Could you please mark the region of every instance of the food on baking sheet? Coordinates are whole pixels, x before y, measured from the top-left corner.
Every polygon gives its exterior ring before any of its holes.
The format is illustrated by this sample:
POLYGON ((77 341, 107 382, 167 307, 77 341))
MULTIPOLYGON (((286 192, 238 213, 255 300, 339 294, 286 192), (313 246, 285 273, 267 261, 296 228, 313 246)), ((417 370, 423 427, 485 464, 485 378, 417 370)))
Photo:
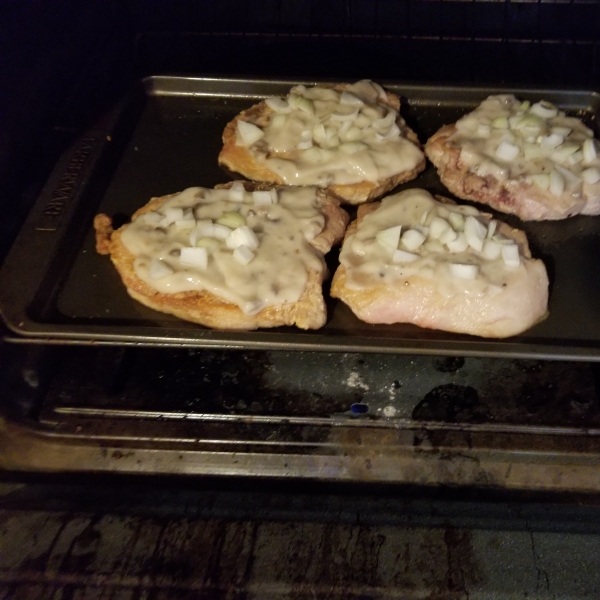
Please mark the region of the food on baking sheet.
POLYGON ((425 167, 425 159, 416 135, 406 124, 399 114, 400 98, 367 79, 353 84, 343 84, 330 87, 296 85, 284 99, 276 97, 269 98, 242 112, 226 126, 223 136, 224 145, 219 157, 220 164, 253 180, 292 185, 315 185, 324 189, 347 203, 358 204, 377 198, 401 183, 415 178, 425 167))
POLYGON ((591 130, 578 119, 570 117, 549 102, 521 102, 512 95, 489 96, 477 109, 458 120, 456 124, 444 126, 430 138, 425 147, 427 155, 437 168, 442 181, 447 188, 458 197, 487 204, 498 210, 515 215, 524 220, 562 219, 579 213, 591 215, 600 214, 600 150, 591 130))
POLYGON ((425 190, 411 189, 386 198, 381 202, 359 207, 357 220, 348 227, 340 256, 340 265, 332 281, 331 295, 340 299, 349 306, 358 318, 368 323, 412 323, 422 327, 487 337, 503 338, 521 333, 545 317, 547 311, 548 279, 545 267, 541 260, 532 259, 525 234, 469 206, 461 206, 436 200, 425 190))
POLYGON ((336 200, 314 187, 280 187, 234 182, 218 189, 190 188, 180 193, 153 199, 134 214, 131 223, 113 231, 110 217, 104 214, 97 215, 94 222, 98 253, 110 255, 130 295, 147 307, 214 328, 240 330, 291 325, 304 329, 317 329, 327 321, 321 285, 326 273, 323 255, 341 240, 349 217, 336 200))

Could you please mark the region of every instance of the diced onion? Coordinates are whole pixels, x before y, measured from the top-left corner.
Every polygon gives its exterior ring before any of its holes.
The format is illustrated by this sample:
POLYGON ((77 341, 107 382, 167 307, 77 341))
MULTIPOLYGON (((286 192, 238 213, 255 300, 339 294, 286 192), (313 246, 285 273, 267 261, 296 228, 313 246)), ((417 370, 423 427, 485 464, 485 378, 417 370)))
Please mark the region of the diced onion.
POLYGON ((445 244, 447 244, 453 241, 457 238, 457 232, 453 229, 450 227, 444 231, 440 236, 439 239, 440 243, 445 244))
POLYGON ((273 203, 273 199, 270 191, 255 191, 251 194, 253 194, 253 200, 255 205, 268 205, 273 203))
POLYGON ((515 268, 520 265, 520 261, 519 250, 518 245, 513 243, 509 245, 503 245, 501 249, 502 258, 506 266, 511 268, 515 268))
POLYGON ((273 204, 277 204, 278 202, 278 191, 275 187, 268 191, 270 192, 273 204))
POLYGON ((198 267, 201 269, 206 269, 208 265, 208 255, 206 247, 197 247, 191 248, 185 247, 180 249, 180 262, 183 264, 198 267))
POLYGON ((244 225, 232 231, 228 238, 226 240, 227 247, 234 249, 242 245, 246 246, 251 249, 255 249, 259 247, 259 242, 258 238, 254 232, 250 227, 244 225))
POLYGON ((378 133, 374 134, 377 141, 386 141, 394 138, 399 136, 401 132, 398 126, 394 122, 388 131, 382 134, 378 133))
POLYGON ((250 263, 255 256, 254 252, 249 248, 245 245, 242 244, 236 248, 233 253, 233 258, 239 263, 245 266, 250 263))
POLYGON ((313 101, 299 94, 291 92, 289 96, 289 103, 292 107, 297 108, 308 114, 314 114, 315 110, 313 101))
POLYGON ((572 132, 572 128, 559 126, 554 126, 556 127, 552 127, 551 132, 560 135, 564 138, 565 138, 572 132))
POLYGON ((455 212, 450 212, 448 219, 453 229, 458 232, 464 230, 464 221, 465 221, 464 217, 461 213, 455 212))
POLYGON ((476 278, 478 273, 478 269, 477 265, 465 264, 453 263, 449 264, 450 273, 455 277, 468 280, 472 280, 476 278))
POLYGON ((495 260, 500 257, 502 248, 503 246, 491 239, 486 239, 483 245, 482 252, 485 258, 489 260, 495 260))
POLYGON ((138 217, 138 219, 149 224, 153 224, 156 225, 162 220, 163 216, 158 213, 153 211, 148 212, 143 214, 138 217))
POLYGON ((397 113, 390 110, 384 118, 377 119, 373 120, 372 125, 375 129, 385 130, 392 126, 396 122, 397 113))
POLYGON ((411 263, 417 260, 419 256, 415 254, 398 249, 394 251, 392 258, 393 262, 398 263, 411 263))
POLYGON ((523 145, 523 153, 526 159, 529 160, 541 157, 543 153, 542 149, 539 144, 527 143, 523 145))
POLYGON ((466 239, 464 234, 462 232, 457 234, 457 238, 454 240, 446 244, 449 251, 453 253, 457 253, 464 252, 468 247, 468 243, 466 239))
POLYGON ((550 186, 550 175, 546 173, 540 174, 533 174, 529 176, 529 179, 538 187, 543 190, 548 190, 550 186))
POLYGON ((518 156, 519 152, 519 147, 510 143, 506 141, 502 141, 499 145, 496 150, 496 156, 502 160, 508 161, 512 161, 518 156))
POLYGON ((356 109, 356 110, 350 113, 335 113, 331 114, 330 118, 333 120, 338 121, 351 121, 355 120, 358 115, 358 109, 356 109))
POLYGON ((550 103, 545 101, 542 101, 532 105, 530 109, 530 113, 534 114, 542 118, 546 119, 554 117, 558 115, 558 110, 555 106, 550 103))
POLYGON ((597 167, 590 167, 582 172, 581 175, 584 182, 588 184, 594 184, 600 181, 600 169, 597 167))
POLYGON ((570 143, 564 143, 558 147, 552 152, 551 156, 552 160, 560 163, 565 162, 568 158, 570 156, 579 150, 579 145, 570 143))
POLYGON ((481 137, 482 137, 486 138, 490 136, 491 132, 491 127, 488 125, 479 123, 477 129, 477 134, 481 137))
POLYGON ((488 225, 487 230, 486 238, 489 239, 493 236, 496 230, 497 226, 497 221, 493 220, 491 220, 488 225))
POLYGON ((340 134, 339 132, 340 138, 345 142, 359 141, 364 135, 363 131, 359 128, 355 126, 348 127, 344 133, 342 133, 342 129, 347 125, 352 125, 347 121, 341 129, 340 127, 340 134))
POLYGON ((564 137, 555 133, 553 133, 548 136, 542 136, 540 143, 542 148, 551 149, 555 148, 561 145, 564 141, 564 137))
POLYGON ((359 98, 353 94, 346 91, 343 91, 340 97, 340 103, 345 105, 354 106, 361 106, 365 103, 359 98))
POLYGON ((543 119, 536 115, 530 113, 521 117, 515 125, 514 128, 516 130, 524 130, 528 133, 534 130, 538 131, 541 130, 545 123, 543 119))
POLYGON ((313 143, 311 139, 306 141, 302 141, 297 144, 297 148, 300 150, 305 150, 313 147, 313 143))
POLYGON ((212 228, 212 237, 220 239, 228 239, 232 232, 230 228, 220 224, 214 224, 212 228))
POLYGON ((238 119, 237 122, 237 131, 236 144, 248 147, 250 146, 259 140, 264 136, 264 132, 262 129, 251 123, 238 119))
POLYGON ((595 140, 589 138, 584 141, 583 146, 583 156, 585 164, 589 164, 596 160, 597 156, 597 150, 595 140))
POLYGON ((410 229, 403 233, 401 239, 404 246, 410 251, 415 250, 423 244, 426 238, 422 233, 415 229, 410 229))
POLYGON ((508 118, 505 116, 500 116, 493 119, 492 123, 492 127, 496 129, 508 129, 509 125, 508 118))
POLYGON ((376 241, 382 246, 388 249, 397 250, 400 238, 401 228, 401 224, 378 232, 376 235, 376 241))
POLYGON ((291 112, 291 108, 288 102, 278 97, 270 97, 265 100, 265 103, 274 111, 278 113, 286 114, 291 112))
POLYGON ((173 223, 178 220, 182 220, 184 212, 182 207, 169 207, 164 210, 164 217, 161 219, 160 224, 161 226, 165 227, 173 223))
POLYGON ((576 186, 581 184, 581 178, 574 173, 570 170, 565 168, 560 165, 556 164, 555 166, 555 170, 562 175, 566 183, 572 186, 576 186))
POLYGON ((472 216, 469 216, 465 221, 464 233, 468 245, 477 251, 482 252, 483 242, 487 233, 487 227, 480 222, 479 220, 472 216))
POLYGON ((446 220, 439 217, 434 217, 429 225, 429 237, 434 239, 438 239, 444 232, 450 228, 449 224, 446 220))
POLYGON ((245 189, 243 183, 239 181, 234 181, 229 190, 229 199, 236 202, 240 202, 244 200, 245 194, 245 189))
POLYGON ((559 196, 564 192, 565 185, 565 181, 561 174, 557 170, 553 169, 550 174, 549 184, 549 188, 550 192, 554 195, 559 196))
POLYGON ((195 247, 204 247, 208 251, 212 252, 222 245, 220 241, 212 237, 203 237, 195 243, 195 247))
POLYGON ((174 273, 173 268, 169 265, 162 261, 157 259, 152 259, 151 263, 149 268, 148 275, 150 279, 160 279, 174 273))
POLYGON ((179 230, 191 229, 195 227, 196 223, 195 219, 192 217, 193 218, 182 219, 176 220, 174 224, 175 224, 175 228, 179 230))
POLYGON ((236 211, 230 211, 223 213, 223 215, 216 220, 216 223, 234 229, 243 225, 246 223, 244 216, 240 213, 236 211))
POLYGON ((574 166, 583 161, 584 156, 582 151, 576 151, 576 152, 570 155, 566 160, 566 164, 570 166, 574 166))

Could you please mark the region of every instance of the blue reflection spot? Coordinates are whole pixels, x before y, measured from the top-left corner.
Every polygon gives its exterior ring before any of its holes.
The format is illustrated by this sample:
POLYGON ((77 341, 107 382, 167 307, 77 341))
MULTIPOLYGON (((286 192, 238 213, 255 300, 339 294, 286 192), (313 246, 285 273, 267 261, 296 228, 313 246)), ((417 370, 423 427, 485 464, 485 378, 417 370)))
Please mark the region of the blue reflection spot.
POLYGON ((353 403, 355 404, 351 405, 351 409, 352 413, 359 414, 364 414, 368 412, 369 408, 367 404, 361 403, 353 403))

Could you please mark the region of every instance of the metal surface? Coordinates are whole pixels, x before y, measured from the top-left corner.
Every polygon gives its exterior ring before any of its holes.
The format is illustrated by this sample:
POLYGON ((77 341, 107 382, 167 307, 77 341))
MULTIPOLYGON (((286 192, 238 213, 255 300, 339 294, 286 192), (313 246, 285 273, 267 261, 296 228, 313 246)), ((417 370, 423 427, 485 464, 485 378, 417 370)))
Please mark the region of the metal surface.
POLYGON ((5 370, 0 380, 0 396, 7 400, 0 438, 0 467, 8 470, 240 476, 271 479, 408 484, 428 486, 453 485, 495 489, 600 492, 600 406, 598 400, 599 371, 596 364, 487 359, 411 357, 375 354, 268 352, 8 346, 3 345, 5 370))
MULTIPOLYGON (((168 77, 147 78, 143 94, 138 91, 104 130, 85 140, 98 139, 97 156, 77 165, 80 176, 70 183, 67 204, 61 204, 55 231, 40 231, 35 228, 47 220, 49 206, 64 182, 63 168, 72 168, 73 159, 67 155, 32 212, 3 269, 0 281, 0 308, 9 327, 23 336, 83 343, 105 342, 150 345, 183 345, 210 348, 289 349, 506 357, 534 357, 550 359, 600 360, 600 260, 600 219, 576 217, 560 222, 525 223, 534 254, 544 259, 551 278, 550 318, 511 340, 487 340, 421 329, 411 325, 373 326, 360 322, 342 302, 329 301, 329 322, 318 332, 301 332, 293 328, 237 333, 213 331, 146 308, 130 299, 109 260, 95 254, 91 217, 99 210, 117 216, 129 215, 152 197, 195 185, 211 186, 228 179, 216 164, 224 123, 259 97, 285 93, 292 82, 168 77)), ((405 97, 404 116, 423 141, 444 123, 451 122, 492 92, 513 91, 523 98, 546 98, 571 111, 580 112, 593 127, 600 104, 600 98, 593 92, 426 86, 390 84, 390 88, 405 97)), ((416 180, 402 187, 422 186, 436 193, 445 191, 431 166, 416 180)), ((502 217, 516 225, 517 219, 502 217)))

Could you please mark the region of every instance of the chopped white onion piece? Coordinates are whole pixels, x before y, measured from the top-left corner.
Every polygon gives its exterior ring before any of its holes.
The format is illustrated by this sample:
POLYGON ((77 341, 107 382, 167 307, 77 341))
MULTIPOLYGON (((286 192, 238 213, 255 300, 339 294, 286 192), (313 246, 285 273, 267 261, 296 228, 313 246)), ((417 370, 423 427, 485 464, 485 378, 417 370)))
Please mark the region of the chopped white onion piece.
POLYGON ((454 263, 450 263, 449 266, 450 273, 454 276, 461 279, 472 280, 476 278, 478 273, 478 269, 477 265, 465 264, 454 263))
POLYGON ((164 227, 168 226, 178 220, 183 219, 184 212, 182 207, 169 207, 164 210, 164 217, 160 220, 160 225, 164 227))
POLYGON ((425 225, 426 222, 430 211, 425 211, 422 215, 420 219, 420 223, 421 225, 425 225))
POLYGON ((465 221, 464 217, 461 213, 455 212, 450 212, 448 219, 453 229, 458 232, 464 230, 464 221, 465 221))
POLYGON ((515 244, 513 240, 501 234, 495 234, 492 238, 494 241, 502 245, 508 245, 515 244))
POLYGON ((581 184, 581 178, 574 173, 570 170, 563 167, 561 165, 555 164, 555 170, 562 175, 566 183, 572 186, 576 186, 581 184))
POLYGON ((597 167, 590 167, 582 172, 581 175, 584 182, 591 185, 597 183, 600 179, 600 169, 597 167))
POLYGON ((489 260, 494 260, 500 257, 501 251, 503 246, 492 239, 486 239, 483 245, 482 252, 485 258, 489 260))
POLYGON ((254 252, 249 248, 245 245, 242 244, 235 248, 233 254, 233 258, 239 263, 245 266, 250 263, 255 256, 254 252))
POLYGON ((157 225, 161 221, 163 217, 162 215, 158 213, 153 211, 149 211, 139 216, 137 219, 149 224, 157 225))
POLYGON ((426 238, 422 233, 415 229, 410 229, 403 233, 401 239, 404 246, 410 251, 415 250, 423 244, 426 238))
POLYGON ((510 129, 516 129, 522 117, 521 115, 515 115, 508 118, 509 125, 510 129))
POLYGON ((198 267, 201 269, 206 269, 208 265, 208 255, 206 247, 197 247, 191 248, 185 247, 180 249, 180 260, 182 264, 198 267))
POLYGON ((301 141, 308 141, 312 140, 312 132, 309 130, 303 130, 301 133, 300 137, 301 141))
POLYGON ((212 252, 218 248, 222 244, 218 240, 212 237, 203 237, 195 243, 195 247, 204 247, 208 251, 212 252))
POLYGON ((174 224, 175 224, 175 228, 179 230, 191 229, 195 227, 196 223, 195 219, 192 217, 193 218, 182 219, 176 220, 174 224))
POLYGON ((375 128, 381 130, 385 130, 392 126, 396 122, 397 113, 390 110, 384 118, 377 119, 373 120, 372 125, 375 128))
MULTIPOLYGON (((343 134, 342 132, 343 126, 340 130, 340 138, 345 142, 351 142, 360 140, 364 135, 363 131, 359 128, 355 126, 347 128, 343 134)), ((351 123, 347 122, 343 124, 346 125, 351 123)))
POLYGON ((244 200, 245 194, 245 189, 243 183, 239 181, 234 181, 229 190, 229 199, 236 202, 240 202, 244 200))
POLYGON ((243 225, 246 223, 244 216, 240 213, 236 211, 229 211, 222 214, 216 221, 217 224, 224 225, 229 228, 234 229, 243 225))
POLYGON ((524 100, 520 105, 520 110, 526 111, 530 108, 531 104, 532 103, 528 100, 524 100))
POLYGON ((353 126, 353 122, 351 121, 343 121, 341 125, 338 130, 338 135, 341 136, 345 135, 348 130, 353 126))
POLYGON ((447 243, 448 250, 453 253, 457 253, 464 252, 468 247, 468 243, 466 239, 464 234, 462 232, 457 234, 457 238, 452 241, 447 243))
POLYGON ((228 239, 232 232, 230 228, 220 224, 214 224, 212 228, 212 237, 220 239, 228 239))
POLYGON ((304 151, 301 156, 307 163, 312 164, 318 164, 322 162, 323 158, 322 149, 317 147, 313 147, 304 151))
POLYGON ((149 268, 148 275, 150 279, 160 279, 174 273, 173 268, 169 265, 162 261, 157 259, 152 259, 151 263, 149 268))
POLYGON ((386 141, 394 138, 399 136, 401 132, 398 126, 394 122, 388 131, 382 134, 378 133, 374 134, 377 141, 386 141))
POLYGON ((438 239, 446 230, 450 228, 449 223, 445 219, 438 217, 434 217, 429 225, 429 237, 433 239, 438 239))
POLYGON ((311 115, 315 113, 315 109, 313 101, 299 94, 291 92, 289 96, 289 103, 291 107, 297 108, 311 115))
POLYGON ((491 124, 493 128, 498 129, 508 129, 509 125, 508 118, 505 116, 500 116, 493 119, 492 124, 491 124))
POLYGON ((538 187, 543 190, 548 190, 550 186, 550 175, 546 173, 539 174, 533 174, 529 176, 529 179, 538 187))
POLYGON ((583 156, 585 164, 589 164, 596 160, 597 156, 597 149, 595 140, 589 138, 584 141, 583 146, 583 156))
POLYGON ((553 169, 550 174, 549 184, 549 188, 550 192, 554 195, 559 196, 564 192, 565 185, 565 181, 561 174, 557 170, 553 169))
POLYGON ((529 113, 519 118, 519 119, 513 128, 516 130, 523 130, 524 133, 528 133, 539 132, 546 123, 539 116, 529 113))
POLYGON ((453 229, 450 227, 444 231, 439 237, 439 241, 443 244, 447 244, 453 241, 457 238, 457 232, 453 229))
POLYGON ((353 94, 346 91, 343 91, 340 97, 340 103, 344 105, 355 106, 361 106, 365 103, 359 98, 353 94))
POLYGON ((270 192, 273 204, 277 204, 278 202, 278 191, 275 187, 268 191, 270 192))
POLYGON ((288 102, 278 97, 270 97, 265 100, 265 103, 274 111, 278 113, 286 114, 291 112, 291 108, 288 102))
POLYGON ((565 161, 568 166, 574 166, 581 162, 583 160, 584 156, 582 151, 576 151, 576 152, 570 155, 565 161))
POLYGON ((579 150, 580 146, 576 144, 568 143, 564 143, 558 147, 552 152, 551 156, 552 160, 560 163, 565 162, 568 158, 570 156, 579 150))
POLYGON ((340 121, 342 122, 347 121, 351 121, 355 120, 358 115, 358 109, 356 109, 356 110, 350 113, 335 113, 331 114, 330 118, 335 121, 340 121))
POLYGON ((281 114, 277 114, 272 118, 270 123, 272 127, 276 129, 280 129, 285 125, 287 118, 285 115, 281 114))
POLYGON ((481 137, 482 137, 486 138, 490 136, 491 132, 491 127, 488 125, 479 123, 477 129, 477 134, 481 137))
POLYGON ((508 161, 512 161, 518 156, 519 152, 519 147, 510 143, 506 141, 502 141, 499 145, 496 150, 496 156, 502 160, 508 161))
POLYGON ((542 101, 532 105, 530 109, 530 113, 534 114, 542 118, 546 119, 554 117, 558 115, 558 110, 555 106, 550 103, 545 101, 542 101))
POLYGON ((238 119, 237 122, 237 131, 236 144, 248 147, 250 146, 259 140, 264 136, 264 132, 262 129, 251 123, 238 119))
POLYGON ((559 126, 555 126, 551 128, 551 133, 554 133, 560 135, 564 138, 565 138, 572 132, 572 128, 559 126))
POLYGON ((394 251, 392 258, 393 262, 398 263, 411 263, 417 260, 419 256, 415 254, 398 249, 394 251))
POLYGON ((526 159, 529 160, 541 157, 543 154, 542 148, 537 144, 529 143, 523 144, 523 153, 526 159))
POLYGON ((347 154, 353 154, 361 151, 367 148, 367 145, 361 142, 347 142, 339 146, 339 150, 347 154))
POLYGON ((399 244, 401 229, 401 224, 378 232, 376 235, 376 241, 382 246, 393 251, 397 249, 399 244))
POLYGON ((311 139, 306 141, 302 141, 297 144, 297 148, 300 150, 305 150, 313 147, 313 143, 311 139))
POLYGON ((506 266, 511 268, 515 268, 520 265, 520 261, 519 250, 518 245, 513 243, 508 245, 503 245, 501 249, 502 258, 506 266))
POLYGON ((266 191, 255 191, 251 194, 253 194, 253 200, 255 205, 268 205, 273 203, 273 199, 270 191, 266 191))
POLYGON ((548 136, 542 136, 540 142, 542 148, 551 149, 555 148, 561 145, 564 141, 564 137, 555 133, 553 133, 548 136))
POLYGON ((245 225, 233 230, 226 240, 227 247, 234 249, 242 245, 244 245, 251 249, 255 249, 259 247, 259 242, 258 238, 252 229, 245 225))
POLYGON ((472 216, 468 216, 465 222, 464 232, 468 245, 477 251, 482 252, 483 242, 487 233, 487 227, 480 222, 479 220, 472 216))

